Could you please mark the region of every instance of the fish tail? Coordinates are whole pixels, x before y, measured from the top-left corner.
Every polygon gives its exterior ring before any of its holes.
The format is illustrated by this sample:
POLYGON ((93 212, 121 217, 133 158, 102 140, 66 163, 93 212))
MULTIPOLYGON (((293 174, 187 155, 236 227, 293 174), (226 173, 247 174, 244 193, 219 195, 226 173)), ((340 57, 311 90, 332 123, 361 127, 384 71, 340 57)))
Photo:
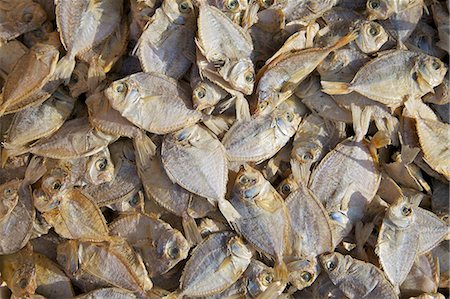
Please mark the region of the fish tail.
POLYGON ((231 204, 230 202, 225 199, 222 199, 218 201, 218 206, 220 211, 225 218, 231 225, 236 222, 236 220, 240 218, 241 216, 231 204))
POLYGON ((100 65, 93 63, 91 63, 88 70, 88 87, 91 92, 94 92, 102 80, 105 79, 105 73, 103 69, 100 65))
POLYGON ((7 148, 2 148, 1 151, 1 168, 4 168, 10 156, 9 150, 5 149, 7 148))
POLYGON ((358 30, 354 30, 336 42, 335 44, 330 47, 329 48, 330 52, 345 46, 356 39, 359 35, 359 31, 358 30))
POLYGON ((150 138, 144 133, 141 134, 141 135, 133 139, 134 146, 137 154, 137 160, 138 170, 143 171, 149 167, 151 157, 153 157, 156 153, 156 146, 150 138))
POLYGON ((59 61, 56 67, 54 75, 55 79, 63 79, 66 86, 69 82, 70 78, 75 67, 75 62, 76 64, 75 58, 68 55, 66 55, 59 61))
POLYGON ((323 92, 328 94, 331 95, 339 95, 348 94, 352 92, 350 83, 342 82, 337 82, 321 81, 322 89, 323 92))
POLYGON ((33 184, 37 181, 44 175, 47 170, 43 162, 43 159, 36 156, 34 156, 31 160, 25 172, 25 176, 24 181, 28 184, 33 184))
POLYGON ((285 262, 281 260, 282 261, 278 261, 277 263, 274 267, 275 274, 275 278, 278 282, 279 281, 284 284, 285 283, 288 281, 288 270, 287 266, 285 262))
POLYGON ((191 245, 195 245, 199 243, 203 240, 195 221, 192 217, 186 214, 187 215, 183 215, 182 220, 182 224, 186 239, 191 245))
POLYGON ((279 281, 274 281, 276 282, 272 282, 263 293, 259 294, 257 298, 260 299, 269 299, 278 298, 283 291, 285 287, 285 284, 284 284, 279 281))

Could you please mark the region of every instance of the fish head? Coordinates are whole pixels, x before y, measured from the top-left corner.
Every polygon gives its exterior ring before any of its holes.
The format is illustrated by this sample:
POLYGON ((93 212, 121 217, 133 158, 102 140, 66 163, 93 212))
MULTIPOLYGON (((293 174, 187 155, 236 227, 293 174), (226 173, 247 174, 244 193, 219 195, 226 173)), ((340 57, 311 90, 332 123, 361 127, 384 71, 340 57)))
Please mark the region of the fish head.
POLYGON ((315 162, 319 159, 322 147, 321 146, 316 140, 309 140, 311 141, 307 141, 299 143, 298 143, 293 152, 295 160, 301 164, 306 164, 310 163, 310 164, 315 162))
POLYGON ((327 273, 330 278, 333 282, 341 275, 345 274, 345 272, 351 262, 351 258, 348 256, 343 256, 342 254, 335 252, 331 253, 326 253, 319 256, 319 260, 322 267, 327 273))
POLYGON ((98 153, 90 157, 87 163, 87 177, 90 182, 95 185, 99 185, 105 183, 112 182, 114 179, 115 168, 111 158, 109 150, 106 148, 98 153))
POLYGON ((256 105, 253 110, 253 114, 254 116, 265 115, 269 115, 275 108, 274 103, 278 103, 279 94, 275 91, 259 91, 257 94, 257 101, 256 105))
POLYGON ((250 294, 254 297, 264 292, 275 279, 275 272, 273 268, 267 266, 261 262, 252 260, 245 274, 246 279, 248 280, 248 284, 247 288, 250 294))
POLYGON ((40 4, 36 3, 32 1, 18 1, 20 2, 11 9, 8 13, 8 19, 15 23, 14 25, 17 32, 22 33, 28 32, 34 30, 38 28, 45 22, 47 18, 47 14, 40 4))
POLYGON ((89 66, 85 63, 80 62, 82 63, 77 63, 70 79, 68 86, 70 93, 71 97, 77 97, 83 93, 87 92, 89 90, 88 83, 88 70, 89 66))
POLYGON ((415 201, 411 198, 405 196, 400 198, 394 203, 389 208, 385 217, 392 223, 396 226, 401 228, 405 228, 409 226, 413 223, 415 214, 415 210, 416 204, 412 201, 415 201))
POLYGON ((263 191, 264 187, 265 180, 260 172, 246 164, 240 167, 240 169, 237 175, 235 182, 235 192, 243 199, 251 201, 259 195, 263 191))
POLYGON ((368 17, 369 20, 385 20, 389 18, 394 12, 393 8, 390 2, 394 1, 392 0, 368 0, 366 4, 366 10, 368 17))
POLYGON ((293 178, 289 177, 285 179, 278 185, 277 190, 284 199, 288 197, 291 193, 297 189, 298 189, 298 185, 296 181, 293 178))
POLYGON ((60 203, 61 197, 67 189, 71 186, 69 173, 65 170, 61 168, 53 168, 42 177, 41 184, 40 188, 33 190, 33 203, 37 210, 41 212, 49 211, 57 207, 60 203))
POLYGON ((12 211, 18 203, 19 195, 18 191, 20 187, 22 180, 13 180, 8 182, 1 185, 0 188, 0 220, 1 220, 8 216, 12 211))
POLYGON ((82 250, 81 246, 78 241, 73 240, 69 240, 63 243, 62 243, 57 246, 57 261, 59 265, 63 268, 65 272, 71 275, 75 275, 79 268, 79 263, 78 254, 80 250, 82 250))
POLYGON ((163 1, 162 8, 165 13, 174 24, 181 25, 192 22, 195 22, 196 19, 196 15, 192 1, 188 0, 177 0, 173 1, 163 1))
POLYGON ((17 267, 14 271, 12 275, 12 285, 8 287, 10 287, 14 295, 19 296, 26 296, 32 294, 34 294, 37 287, 36 274, 36 268, 30 256, 30 259, 26 260, 18 259, 17 267))
POLYGON ((301 120, 301 117, 291 109, 282 109, 284 108, 279 109, 277 108, 276 112, 275 110, 275 115, 276 125, 278 128, 282 133, 283 134, 287 136, 293 136, 297 130, 301 120))
POLYGON ((188 241, 184 237, 179 231, 171 230, 166 230, 160 237, 158 241, 158 251, 160 256, 158 262, 161 263, 162 274, 166 272, 170 269, 176 264, 187 257, 190 247, 188 241))
POLYGON ((242 59, 234 65, 231 69, 229 73, 229 82, 232 87, 237 90, 247 95, 251 94, 253 90, 255 79, 254 67, 252 62, 248 59, 242 59))
POLYGON ((227 242, 227 248, 229 253, 233 256, 241 259, 248 260, 250 263, 251 256, 252 258, 252 253, 247 246, 246 246, 241 238, 237 236, 232 236, 227 242))
POLYGON ((355 42, 361 51, 367 54, 369 54, 377 51, 387 42, 388 38, 388 34, 381 25, 376 22, 372 21, 364 21, 360 26, 360 33, 355 41, 355 42))
POLYGON ((447 68, 443 62, 439 59, 435 57, 423 54, 425 55, 421 55, 418 59, 417 70, 417 77, 422 80, 429 84, 433 88, 437 86, 442 83, 447 72, 447 68))
POLYGON ((105 96, 107 97, 113 108, 117 110, 122 111, 126 109, 131 106, 135 106, 136 102, 140 99, 139 94, 138 84, 134 84, 133 77, 129 77, 113 82, 104 92, 105 96))
POLYGON ((289 271, 289 281, 297 290, 301 290, 308 287, 312 285, 312 284, 320 273, 320 267, 316 259, 311 260, 305 259, 301 259, 294 261, 290 262, 287 266, 289 271))
POLYGON ((203 81, 198 83, 195 87, 192 92, 192 96, 193 108, 199 111, 207 108, 212 107, 220 100, 220 95, 217 94, 216 90, 212 87, 210 83, 203 81))

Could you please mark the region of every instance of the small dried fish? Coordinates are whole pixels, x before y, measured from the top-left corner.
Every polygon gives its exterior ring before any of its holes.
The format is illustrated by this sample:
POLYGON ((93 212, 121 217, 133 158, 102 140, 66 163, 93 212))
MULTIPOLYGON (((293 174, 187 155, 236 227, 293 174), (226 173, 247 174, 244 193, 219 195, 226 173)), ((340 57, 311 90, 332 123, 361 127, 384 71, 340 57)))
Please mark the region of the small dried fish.
POLYGON ((126 240, 142 258, 149 274, 152 278, 166 273, 179 262, 187 257, 189 249, 188 243, 182 234, 178 230, 174 229, 168 224, 157 218, 143 214, 131 214, 123 215, 109 224, 109 228, 112 235, 120 236, 126 240))
POLYGON ((252 255, 251 251, 245 246, 242 240, 231 232, 224 232, 211 235, 195 248, 183 271, 180 281, 180 290, 171 295, 175 298, 180 298, 183 296, 196 297, 213 295, 222 292, 239 279, 250 263, 252 255))
POLYGON ((373 100, 384 104, 393 110, 401 105, 407 96, 413 97, 422 96, 429 92, 441 83, 447 70, 443 62, 434 57, 404 50, 398 50, 380 57, 372 60, 358 71, 351 83, 332 82, 324 81, 321 82, 325 93, 332 94, 347 94, 353 91, 357 92, 373 100), (398 82, 403 82, 399 86, 398 82))
POLYGON ((349 298, 398 298, 393 287, 385 277, 381 270, 371 264, 351 258, 349 255, 344 255, 335 252, 320 256, 320 260, 323 268, 326 270, 329 277, 334 284, 349 298))
POLYGON ((275 261, 276 280, 287 281, 287 269, 283 260, 284 254, 289 252, 290 248, 287 242, 289 230, 289 217, 287 207, 281 196, 277 192, 273 186, 263 177, 261 173, 248 165, 243 165, 236 178, 233 195, 231 203, 241 216, 234 224, 236 228, 257 250, 275 261))
POLYGON ((184 127, 197 123, 202 117, 202 113, 189 108, 190 99, 188 90, 184 88, 182 84, 171 78, 158 73, 137 73, 130 76, 112 83, 110 87, 105 90, 105 94, 113 108, 121 113, 121 115, 137 126, 147 131, 157 134, 165 134, 176 131, 184 127))
POLYGON ((220 210, 228 222, 232 223, 239 218, 239 214, 225 198, 226 190, 226 186, 228 179, 228 170, 225 150, 220 141, 207 130, 199 125, 195 125, 181 130, 175 133, 166 135, 163 142, 161 152, 162 162, 167 174, 171 180, 190 192, 206 198, 213 204, 217 204, 220 210))

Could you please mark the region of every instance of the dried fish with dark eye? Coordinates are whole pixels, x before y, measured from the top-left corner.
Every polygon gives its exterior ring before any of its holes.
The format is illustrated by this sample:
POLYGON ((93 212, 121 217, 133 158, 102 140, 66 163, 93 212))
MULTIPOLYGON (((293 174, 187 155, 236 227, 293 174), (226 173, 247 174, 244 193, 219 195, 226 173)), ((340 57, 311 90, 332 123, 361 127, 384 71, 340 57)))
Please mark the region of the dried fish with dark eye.
POLYGON ((121 115, 137 126, 147 131, 157 134, 165 134, 173 132, 198 122, 202 118, 203 114, 198 111, 190 109, 190 92, 182 84, 171 78, 161 74, 153 73, 135 73, 135 74, 114 82, 105 91, 105 95, 113 108, 121 113, 121 115))
POLYGON ((162 74, 175 79, 179 79, 186 73, 194 59, 195 55, 195 44, 194 40, 195 34, 195 26, 196 16, 194 8, 190 0, 183 0, 169 1, 165 0, 161 7, 157 9, 141 35, 134 51, 138 57, 143 71, 149 73, 153 72, 162 74))

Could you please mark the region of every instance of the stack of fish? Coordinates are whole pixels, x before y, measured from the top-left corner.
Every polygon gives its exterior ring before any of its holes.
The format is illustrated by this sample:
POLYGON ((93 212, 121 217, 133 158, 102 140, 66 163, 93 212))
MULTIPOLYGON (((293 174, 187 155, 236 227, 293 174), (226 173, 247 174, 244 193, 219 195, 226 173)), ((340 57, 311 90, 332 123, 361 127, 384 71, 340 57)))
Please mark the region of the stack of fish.
POLYGON ((449 1, 395 0, 0 0, 0 121, 1 141, 0 198, 0 298, 445 298, 449 296, 450 254, 449 213, 450 140, 448 75, 449 43, 449 1))

